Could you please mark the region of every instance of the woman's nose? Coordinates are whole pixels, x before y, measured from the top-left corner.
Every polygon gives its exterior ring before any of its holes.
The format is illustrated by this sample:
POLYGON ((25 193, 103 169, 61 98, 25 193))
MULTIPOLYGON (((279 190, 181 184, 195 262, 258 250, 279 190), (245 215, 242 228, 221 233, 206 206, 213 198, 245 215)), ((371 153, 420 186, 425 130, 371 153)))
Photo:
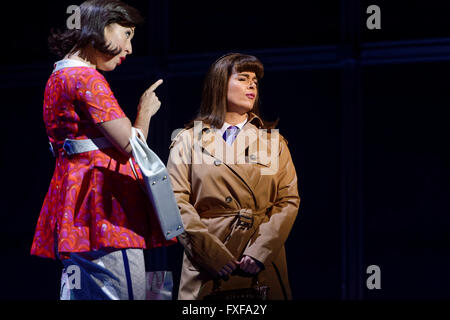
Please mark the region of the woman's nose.
POLYGON ((127 54, 131 55, 132 53, 132 47, 131 42, 128 42, 126 47, 125 50, 127 54))

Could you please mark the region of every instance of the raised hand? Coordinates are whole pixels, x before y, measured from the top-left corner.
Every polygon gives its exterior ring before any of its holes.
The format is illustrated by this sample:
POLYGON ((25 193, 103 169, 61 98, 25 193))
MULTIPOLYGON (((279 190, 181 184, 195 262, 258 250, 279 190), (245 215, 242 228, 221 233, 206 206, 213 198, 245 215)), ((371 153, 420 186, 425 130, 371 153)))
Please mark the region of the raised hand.
POLYGON ((154 91, 155 91, 163 82, 162 78, 150 86, 143 94, 140 99, 140 101, 138 107, 138 113, 142 112, 149 113, 151 118, 159 109, 161 105, 161 103, 158 98, 154 91))

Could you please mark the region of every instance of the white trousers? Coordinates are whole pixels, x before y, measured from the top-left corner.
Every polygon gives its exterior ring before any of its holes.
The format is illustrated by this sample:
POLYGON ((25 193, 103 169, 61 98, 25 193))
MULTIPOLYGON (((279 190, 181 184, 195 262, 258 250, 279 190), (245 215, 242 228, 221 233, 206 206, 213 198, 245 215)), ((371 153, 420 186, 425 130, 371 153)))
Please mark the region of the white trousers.
POLYGON ((61 300, 146 300, 146 278, 144 257, 142 249, 113 249, 109 250, 103 249, 103 250, 70 254, 70 259, 61 260, 64 266, 61 282, 61 300))

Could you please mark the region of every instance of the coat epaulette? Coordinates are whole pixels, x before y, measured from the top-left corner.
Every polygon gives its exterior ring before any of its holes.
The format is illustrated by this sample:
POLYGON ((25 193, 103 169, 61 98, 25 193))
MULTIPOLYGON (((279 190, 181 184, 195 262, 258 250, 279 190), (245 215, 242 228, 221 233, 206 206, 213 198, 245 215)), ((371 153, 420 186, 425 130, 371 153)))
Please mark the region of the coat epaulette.
POLYGON ((188 130, 184 128, 180 128, 175 130, 174 130, 172 134, 171 143, 169 147, 169 151, 172 148, 177 141, 180 136, 183 132, 187 131, 188 130))
POLYGON ((279 134, 281 138, 285 141, 286 145, 288 144, 288 141, 283 135, 279 134))

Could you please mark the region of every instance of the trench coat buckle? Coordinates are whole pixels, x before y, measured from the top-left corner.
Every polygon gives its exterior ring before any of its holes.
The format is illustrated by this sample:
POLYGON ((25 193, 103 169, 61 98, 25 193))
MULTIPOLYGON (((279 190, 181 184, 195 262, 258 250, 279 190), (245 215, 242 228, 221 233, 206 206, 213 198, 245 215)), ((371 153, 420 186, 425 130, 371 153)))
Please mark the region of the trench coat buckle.
POLYGON ((241 226, 245 228, 249 229, 253 227, 254 220, 253 216, 251 216, 243 215, 239 214, 237 224, 237 226, 241 226))

